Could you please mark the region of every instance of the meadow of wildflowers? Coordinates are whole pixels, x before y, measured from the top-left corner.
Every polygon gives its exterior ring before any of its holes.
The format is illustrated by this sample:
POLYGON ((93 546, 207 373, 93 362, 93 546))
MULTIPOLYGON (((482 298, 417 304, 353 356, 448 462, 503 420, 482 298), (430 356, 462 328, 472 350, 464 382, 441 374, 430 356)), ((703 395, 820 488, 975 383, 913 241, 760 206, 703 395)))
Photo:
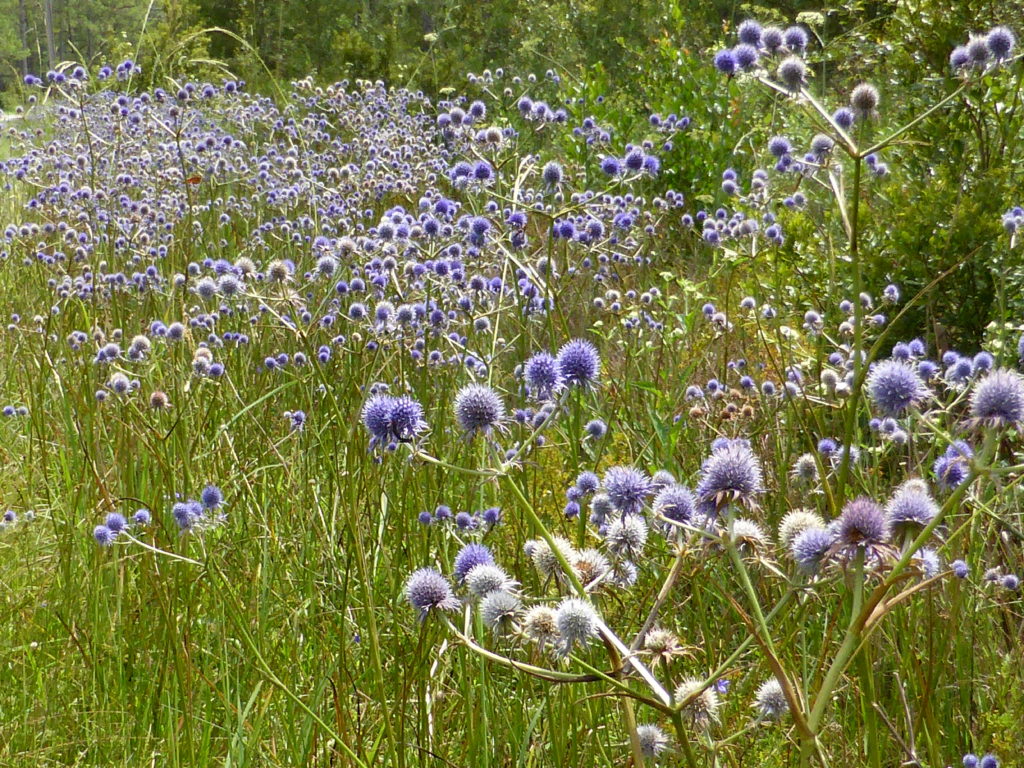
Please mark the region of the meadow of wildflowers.
MULTIPOLYGON (((767 98, 772 114, 748 114, 771 137, 723 169, 711 189, 671 175, 662 157, 703 149, 687 114, 654 114, 631 135, 618 135, 610 107, 583 99, 562 76, 481 72, 444 100, 378 83, 297 81, 263 96, 232 80, 139 90, 133 61, 110 67, 69 66, 26 81, 31 95, 3 135, 0 284, 3 293, 2 456, 0 762, 5 765, 466 766, 1014 765, 1024 747, 1021 479, 1024 475, 1024 318, 1001 317, 980 349, 951 349, 928 327, 905 338, 889 331, 923 296, 866 278, 888 232, 872 213, 898 187, 900 153, 920 123, 959 99, 1023 77, 1014 32, 1004 27, 969 36, 950 54, 948 95, 900 126, 886 119, 887 84, 860 83, 845 92, 815 90, 806 28, 762 26, 750 18, 712 59, 721 77, 767 98), (826 282, 804 280, 800 259, 828 265, 826 282)), ((1008 199, 1000 248, 1014 264, 1024 212, 1008 199)))

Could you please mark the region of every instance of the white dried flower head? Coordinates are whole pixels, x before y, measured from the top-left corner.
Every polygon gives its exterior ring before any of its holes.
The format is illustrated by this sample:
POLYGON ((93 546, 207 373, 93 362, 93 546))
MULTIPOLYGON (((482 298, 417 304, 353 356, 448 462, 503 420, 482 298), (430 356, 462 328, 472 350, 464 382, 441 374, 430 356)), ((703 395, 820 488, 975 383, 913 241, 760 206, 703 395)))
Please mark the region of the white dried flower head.
POLYGON ((646 724, 637 726, 637 736, 642 754, 648 758, 656 758, 662 754, 668 747, 668 737, 657 725, 651 724, 646 724))
POLYGON ((801 533, 809 528, 825 528, 824 520, 815 512, 811 510, 800 508, 787 513, 780 522, 778 530, 778 540, 781 547, 786 550, 790 548, 794 539, 801 533))
POLYGON ((521 603, 518 597, 513 593, 501 590, 495 590, 486 595, 480 603, 480 615, 485 625, 497 634, 503 634, 509 632, 514 627, 516 619, 521 609, 521 603))
POLYGON ((744 518, 738 518, 732 521, 731 537, 734 543, 740 548, 744 547, 753 550, 759 549, 766 545, 768 538, 761 526, 751 520, 744 518))
POLYGON ((604 578, 611 571, 611 566, 608 560, 602 553, 595 549, 586 549, 579 552, 573 562, 573 566, 580 581, 586 586, 604 578))
POLYGON ((496 565, 487 563, 477 565, 470 569, 465 578, 465 583, 469 591, 477 597, 484 597, 493 591, 507 591, 512 589, 517 585, 502 568, 496 565))
MULTIPOLYGON (((549 545, 542 539, 532 541, 533 545, 529 554, 534 566, 543 577, 553 577, 557 580, 561 580, 564 576, 561 564, 549 545)), ((561 537, 554 537, 554 542, 558 550, 570 565, 576 558, 576 553, 570 542, 561 537)))
POLYGON ((794 463, 791 475, 794 479, 804 484, 811 484, 818 480, 818 465, 814 455, 810 453, 805 453, 798 457, 794 463))
POLYGON ((758 688, 753 705, 762 719, 774 720, 783 716, 789 709, 789 704, 777 679, 773 677, 765 682, 758 688))
POLYGON ((555 610, 546 605, 537 605, 528 610, 523 620, 522 628, 524 633, 528 638, 542 647, 555 642, 559 636, 555 610))
POLYGON ((718 721, 719 700, 713 686, 704 687, 704 681, 696 678, 687 678, 675 689, 675 699, 676 703, 686 702, 682 708, 681 712, 685 719, 695 727, 703 729, 718 721))
POLYGON ((598 634, 598 618, 594 607, 587 601, 577 598, 566 598, 559 605, 556 612, 556 622, 561 643, 560 652, 564 655, 568 655, 576 645, 585 645, 598 634))
POLYGON ((618 557, 634 559, 641 555, 647 540, 648 530, 647 525, 642 517, 635 515, 628 515, 614 521, 609 525, 605 540, 608 550, 618 557))
POLYGON ((671 631, 660 628, 653 628, 645 635, 643 648, 645 653, 650 654, 655 661, 667 663, 677 656, 685 655, 687 651, 683 647, 678 637, 671 631))

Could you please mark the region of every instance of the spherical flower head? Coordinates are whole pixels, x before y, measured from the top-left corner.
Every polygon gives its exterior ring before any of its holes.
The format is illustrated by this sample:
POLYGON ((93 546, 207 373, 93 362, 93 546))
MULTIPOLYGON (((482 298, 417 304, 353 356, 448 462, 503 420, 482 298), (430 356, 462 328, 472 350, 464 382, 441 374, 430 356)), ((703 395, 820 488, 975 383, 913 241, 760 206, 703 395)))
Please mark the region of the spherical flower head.
POLYGON ((208 510, 212 510, 217 508, 223 504, 223 495, 220 489, 216 486, 212 485, 208 485, 202 491, 200 497, 203 507, 208 510))
POLYGON ((913 479, 905 482, 897 489, 886 506, 886 512, 894 536, 901 536, 907 533, 914 534, 920 532, 938 514, 939 508, 929 492, 926 484, 919 480, 913 479))
POLYGON ((461 388, 456 395, 454 406, 456 418, 461 428, 470 436, 479 433, 487 434, 499 426, 505 418, 505 406, 500 396, 491 388, 482 384, 471 383, 461 388))
POLYGON ((741 43, 756 47, 760 47, 762 43, 762 27, 758 22, 752 19, 747 19, 740 23, 737 29, 737 37, 741 43))
POLYGON ((956 46, 950 54, 949 60, 951 68, 955 71, 963 70, 970 64, 970 55, 966 46, 956 46))
POLYGON ((182 531, 188 531, 192 529, 194 525, 202 519, 203 515, 203 508, 201 503, 193 500, 184 502, 175 503, 172 508, 172 514, 176 523, 182 531))
POLYGON ((656 758, 662 754, 668 747, 668 737, 661 728, 654 724, 637 725, 636 733, 641 752, 646 757, 652 759, 656 758))
POLYGON ((607 425, 602 421, 598 419, 593 419, 595 420, 588 421, 584 428, 587 437, 597 440, 605 436, 607 432, 607 425))
POLYGON ((581 339, 572 339, 559 349, 557 359, 562 378, 567 385, 583 387, 591 386, 597 381, 600 371, 600 359, 596 347, 588 341, 581 339))
POLYGON ((829 531, 823 528, 808 528, 795 536, 790 547, 790 553, 800 569, 807 573, 812 574, 817 572, 827 557, 834 542, 834 537, 829 531))
POLYGON ((523 373, 527 388, 536 398, 542 400, 550 399, 562 388, 562 375, 557 360, 547 352, 538 352, 528 359, 524 366, 523 373))
POLYGON ((112 545, 117 537, 117 533, 105 525, 97 525, 93 531, 93 536, 98 545, 102 547, 108 547, 112 545))
POLYGON ((759 58, 758 50, 755 46, 744 43, 735 46, 732 52, 737 66, 741 69, 745 70, 749 69, 755 65, 759 58))
POLYGON ((760 685, 755 695, 753 706, 761 718, 767 720, 777 720, 787 713, 789 709, 789 704, 786 698, 781 685, 776 678, 771 678, 760 685))
POLYGON ((405 595, 411 606, 420 612, 420 619, 424 620, 430 611, 438 610, 447 611, 453 611, 459 609, 459 602, 452 592, 451 585, 437 570, 428 567, 414 571, 409 577, 405 586, 405 595))
POLYGON ((655 513, 675 522, 689 525, 694 516, 696 507, 696 500, 692 492, 684 486, 679 484, 671 484, 659 491, 655 497, 652 507, 655 513))
POLYGON ((1000 583, 1003 588, 1009 591, 1017 591, 1020 586, 1020 578, 1014 574, 1006 574, 1001 579, 1000 583))
POLYGON ((977 768, 979 760, 977 756, 971 753, 963 755, 962 761, 962 765, 966 768, 977 768))
POLYGON ((848 131, 854 124, 856 120, 856 114, 852 109, 845 107, 841 107, 833 113, 832 118, 835 123, 841 128, 848 131))
POLYGON ((139 509, 134 514, 132 518, 133 524, 140 526, 145 526, 150 524, 151 520, 151 512, 147 509, 139 509))
POLYGON ((867 83, 861 83, 854 88, 850 96, 850 106, 859 118, 865 119, 875 115, 880 99, 880 95, 878 91, 874 86, 867 83))
POLYGON ((578 475, 575 481, 574 486, 581 494, 586 495, 596 492, 598 490, 600 483, 599 479, 595 473, 585 470, 578 475))
POLYGON ((807 484, 815 482, 818 478, 818 464, 813 454, 809 453, 801 454, 795 461, 791 473, 792 477, 802 483, 807 484))
POLYGON ((799 91, 804 84, 806 76, 806 65, 801 57, 795 55, 790 55, 781 61, 776 71, 777 78, 791 91, 799 91))
POLYGON ((555 617, 560 640, 560 651, 563 656, 569 654, 578 645, 585 645, 598 634, 598 616, 593 606, 587 601, 577 598, 565 598, 558 606, 555 617))
POLYGON ((546 185, 553 187, 558 185, 562 182, 563 176, 563 170, 561 165, 554 161, 546 163, 542 171, 542 177, 546 185))
POLYGON ((642 510, 646 499, 650 492, 650 480, 644 472, 628 466, 616 466, 608 469, 604 475, 603 482, 604 491, 614 506, 623 516, 639 514, 642 510))
POLYGON ((711 507, 713 512, 726 503, 735 502, 749 506, 756 505, 756 496, 764 491, 762 470, 759 460, 745 440, 728 440, 718 446, 704 462, 701 469, 701 477, 696 489, 696 495, 699 501, 711 507))
POLYGON ((715 54, 713 61, 715 68, 722 74, 731 76, 736 72, 738 67, 733 51, 727 49, 722 50, 715 54))
POLYGON ((869 398, 874 406, 886 414, 892 416, 900 416, 927 398, 931 394, 911 363, 897 360, 885 360, 873 365, 867 379, 867 389, 869 398))
POLYGON ((681 711, 685 719, 696 728, 703 729, 718 721, 719 700, 718 695, 713 687, 704 687, 704 681, 696 678, 686 678, 675 690, 674 697, 677 704, 684 702, 681 711))
POLYGON ((572 562, 573 569, 581 582, 586 586, 604 578, 611 569, 611 565, 607 558, 599 551, 594 549, 585 549, 576 554, 575 558, 572 562))
POLYGON ((1015 371, 1008 369, 997 369, 975 383, 970 402, 972 418, 976 424, 998 428, 1011 427, 1018 428, 1024 418, 1024 377, 1015 371))
POLYGON ((528 638, 542 647, 554 643, 558 638, 557 616, 553 609, 545 605, 537 605, 528 610, 522 622, 523 632, 528 638))
POLYGON ((778 530, 778 539, 782 549, 789 550, 797 536, 807 530, 813 528, 824 529, 825 525, 820 515, 808 509, 797 509, 791 511, 784 516, 780 522, 778 530))
POLYGON ((108 514, 105 520, 104 525, 116 534, 119 534, 127 528, 127 522, 124 516, 116 512, 108 514))
POLYGON ((969 474, 969 466, 968 459, 971 454, 961 455, 951 447, 944 455, 937 458, 933 465, 933 471, 940 485, 949 490, 956 488, 966 480, 969 474))
POLYGON ((999 768, 999 762, 995 755, 989 754, 985 754, 981 759, 979 763, 979 768, 999 768))
POLYGON ((609 525, 605 538, 606 545, 611 553, 617 557, 635 560, 641 555, 647 539, 648 529, 643 517, 639 515, 630 515, 614 521, 609 525))
POLYGON ((404 442, 410 441, 426 429, 427 425, 423 418, 423 409, 420 403, 408 395, 402 395, 391 399, 390 403, 389 424, 390 433, 396 440, 404 442))
POLYGON ((519 597, 512 592, 497 590, 489 593, 482 600, 480 606, 480 613, 483 623, 496 634, 506 634, 513 628, 522 607, 519 597))
POLYGON ((493 564, 482 564, 473 567, 466 575, 465 580, 466 587, 470 593, 478 597, 483 597, 495 590, 511 590, 516 584, 502 568, 493 564))
POLYGON ((965 579, 969 574, 969 565, 963 560, 957 559, 950 564, 950 569, 955 576, 960 579, 965 579))
POLYGON ((364 405, 362 415, 363 424, 371 434, 371 446, 381 443, 386 443, 390 440, 391 432, 391 409, 392 399, 389 395, 378 394, 371 397, 364 405))
POLYGON ((484 545, 476 543, 469 543, 464 546, 456 556, 453 565, 453 576, 456 583, 462 584, 471 570, 480 565, 495 565, 494 557, 489 548, 484 545))
MULTIPOLYGON (((772 136, 768 141, 768 151, 775 157, 780 159, 793 152, 793 144, 784 136, 772 136)), ((752 303, 755 300, 751 299, 752 303)))
POLYGON ((980 68, 985 66, 989 60, 990 54, 986 37, 974 35, 970 37, 966 47, 968 56, 971 63, 976 67, 980 68))
POLYGON ((768 53, 773 54, 779 51, 784 46, 784 33, 782 29, 778 27, 770 26, 762 29, 762 46, 768 53))
POLYGON ((767 537, 761 526, 754 521, 744 518, 736 518, 732 522, 728 535, 737 547, 748 551, 760 549, 767 544, 767 537))
POLYGON ((621 173, 622 169, 620 161, 616 157, 610 156, 606 156, 601 160, 600 167, 602 172, 609 176, 615 177, 621 173))
POLYGON ((810 145, 811 154, 819 161, 825 158, 832 150, 835 144, 834 140, 826 134, 816 134, 812 139, 810 145))
MULTIPOLYGON (((524 549, 536 569, 542 576, 553 578, 557 581, 562 580, 565 576, 561 562, 546 541, 542 539, 528 541, 524 549)), ((566 562, 570 564, 576 560, 577 554, 570 542, 560 537, 552 537, 556 548, 566 562)))
POLYGON ((666 487, 675 484, 675 477, 667 470, 658 470, 652 475, 650 480, 651 492, 656 494, 666 487))
POLYGON ((797 52, 801 52, 806 48, 808 41, 808 36, 805 30, 799 26, 791 26, 786 29, 784 33, 784 44, 791 50, 797 52))
POLYGON ((863 549, 870 554, 877 554, 881 547, 887 543, 889 538, 889 526, 885 511, 871 499, 861 496, 847 503, 834 524, 834 531, 836 538, 836 545, 850 558, 859 549, 863 549))

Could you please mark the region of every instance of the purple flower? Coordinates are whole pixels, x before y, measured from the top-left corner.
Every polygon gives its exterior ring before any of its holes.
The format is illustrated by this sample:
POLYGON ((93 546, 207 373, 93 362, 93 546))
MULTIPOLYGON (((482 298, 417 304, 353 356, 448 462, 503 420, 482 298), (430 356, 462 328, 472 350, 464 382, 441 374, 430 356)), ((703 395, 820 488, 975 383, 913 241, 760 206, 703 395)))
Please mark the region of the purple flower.
POLYGON ((889 538, 889 526, 885 511, 871 499, 861 496, 847 503, 833 525, 833 532, 835 536, 835 548, 848 559, 852 559, 857 551, 863 550, 868 557, 878 557, 884 550, 889 538))
POLYGON ((737 36, 741 43, 756 47, 760 47, 762 43, 762 29, 759 23, 752 19, 742 21, 737 29, 737 36))
POLYGON ((975 384, 971 397, 971 414, 975 423, 999 428, 1010 426, 1017 427, 1024 418, 1024 377, 1014 371, 1007 369, 1000 369, 990 373, 975 384))
POLYGON ((556 358, 546 352, 538 352, 528 359, 524 367, 524 377, 527 388, 536 398, 542 400, 551 399, 562 386, 562 374, 556 358))
POLYGON ((953 489, 965 481, 969 473, 969 459, 973 457, 973 452, 969 445, 962 441, 957 441, 946 449, 945 453, 936 460, 933 466, 933 471, 940 484, 949 489, 953 489))
POLYGON ((750 68, 756 64, 759 58, 758 49, 754 46, 746 43, 742 43, 733 48, 732 52, 736 65, 741 69, 745 70, 750 68))
POLYGON ((604 491, 617 511, 624 515, 638 514, 642 511, 646 498, 650 492, 650 481, 646 474, 632 467, 624 466, 616 466, 608 469, 604 475, 603 482, 604 491))
POLYGON ((596 348, 588 341, 581 339, 575 339, 568 342, 560 348, 557 357, 557 361, 562 378, 567 385, 584 387, 593 385, 597 380, 600 370, 600 359, 596 348))
POLYGON ((993 27, 985 38, 985 43, 988 47, 988 52, 992 54, 992 57, 998 61, 1009 57, 1017 41, 1012 32, 1005 27, 993 27))
POLYGON ((454 407, 456 418, 461 428, 470 436, 480 432, 486 434, 498 427, 505 417, 505 408, 501 397, 491 388, 485 385, 473 383, 462 387, 455 396, 454 407))
POLYGON ((762 469, 758 459, 745 440, 724 440, 713 445, 712 453, 704 462, 701 469, 701 477, 696 488, 696 495, 702 506, 710 514, 714 514, 722 505, 734 502, 753 507, 756 502, 755 497, 764 491, 762 469))
POLYGON ((834 537, 827 529, 811 527, 801 532, 794 538, 790 548, 790 553, 800 569, 808 573, 816 573, 826 558, 834 543, 834 537))
POLYGON ((217 508, 223 504, 223 495, 220 489, 216 486, 212 485, 208 485, 202 491, 200 497, 203 507, 208 510, 212 510, 217 508))
POLYGON ((806 32, 802 27, 796 26, 791 26, 786 29, 784 33, 784 44, 791 50, 795 52, 801 52, 807 47, 808 37, 806 32))
POLYGON ((692 492, 684 486, 679 484, 670 484, 659 491, 655 497, 652 507, 655 513, 675 522, 689 524, 694 517, 696 506, 696 500, 692 492))
POLYGON ((798 91, 803 86, 806 76, 806 65, 800 57, 795 55, 791 55, 781 61, 776 71, 777 78, 791 91, 798 91))
POLYGON ((115 512, 107 515, 104 525, 115 534, 118 534, 125 530, 127 526, 127 522, 123 515, 115 512))
POLYGON ((929 493, 926 484, 919 480, 909 480, 898 488, 886 506, 886 511, 894 537, 906 533, 915 534, 927 526, 938 513, 939 507, 929 493))
POLYGON ((563 176, 563 170, 561 165, 556 162, 552 161, 546 164, 542 171, 542 177, 546 185, 553 187, 557 186, 562 182, 563 176))
POLYGON ((716 69, 721 73, 727 75, 733 75, 737 69, 737 64, 735 56, 732 50, 725 49, 720 51, 714 56, 713 63, 716 69))
POLYGON ((453 593, 449 582, 436 570, 432 568, 422 568, 412 573, 405 584, 405 596, 413 608, 419 610, 421 622, 432 610, 451 611, 458 610, 459 602, 453 593))
POLYGON ((97 525, 93 531, 93 536, 97 543, 102 547, 108 547, 112 545, 116 539, 117 533, 105 525, 97 525))
POLYGON ((404 395, 391 398, 389 420, 391 433, 399 442, 409 442, 426 429, 427 425, 423 418, 423 409, 420 403, 408 395, 404 395))
POLYGON ((898 360, 886 360, 873 365, 867 379, 867 389, 869 398, 874 405, 885 413, 894 416, 899 416, 928 397, 929 391, 912 365, 898 360))

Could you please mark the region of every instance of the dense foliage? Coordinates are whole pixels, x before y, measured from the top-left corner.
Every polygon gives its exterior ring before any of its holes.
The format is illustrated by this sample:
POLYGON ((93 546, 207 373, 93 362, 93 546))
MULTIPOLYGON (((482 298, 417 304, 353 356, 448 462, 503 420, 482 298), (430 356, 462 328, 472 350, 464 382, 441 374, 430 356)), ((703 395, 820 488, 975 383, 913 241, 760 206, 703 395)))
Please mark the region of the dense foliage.
MULTIPOLYGON (((154 33, 113 62, 64 63, 22 73, 15 118, 3 126, 0 223, 0 351, 1 564, 0 755, 5 765, 729 765, 1011 766, 1022 750, 1024 394, 1020 240, 1021 60, 1011 24, 972 33, 939 16, 856 6, 829 14, 737 13, 722 31, 709 22, 683 38, 687 10, 677 3, 628 14, 618 3, 553 4, 519 16, 514 5, 368 3, 358 12, 324 3, 160 5, 144 22, 154 33), (240 34, 199 33, 212 23, 240 34)), ((54 18, 86 22, 53 0, 54 18)))

